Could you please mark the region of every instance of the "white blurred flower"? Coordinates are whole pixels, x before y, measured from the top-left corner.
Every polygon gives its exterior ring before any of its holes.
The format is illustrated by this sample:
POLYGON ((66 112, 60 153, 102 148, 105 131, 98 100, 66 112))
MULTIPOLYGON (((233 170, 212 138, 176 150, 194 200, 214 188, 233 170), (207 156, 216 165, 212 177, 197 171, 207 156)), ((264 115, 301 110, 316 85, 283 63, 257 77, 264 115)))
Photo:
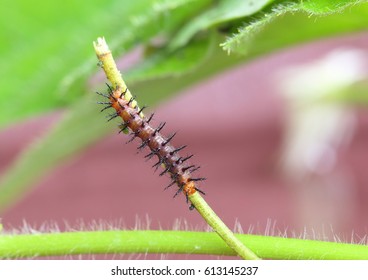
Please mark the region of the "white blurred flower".
POLYGON ((288 126, 282 160, 284 169, 291 175, 299 178, 309 174, 324 174, 330 172, 335 166, 338 155, 337 150, 350 141, 354 128, 354 115, 346 105, 333 103, 319 102, 326 96, 350 86, 354 83, 364 79, 367 75, 365 68, 367 67, 367 53, 357 49, 339 49, 331 52, 321 59, 307 64, 291 67, 284 70, 277 77, 282 92, 287 99, 289 107, 288 114, 288 126))

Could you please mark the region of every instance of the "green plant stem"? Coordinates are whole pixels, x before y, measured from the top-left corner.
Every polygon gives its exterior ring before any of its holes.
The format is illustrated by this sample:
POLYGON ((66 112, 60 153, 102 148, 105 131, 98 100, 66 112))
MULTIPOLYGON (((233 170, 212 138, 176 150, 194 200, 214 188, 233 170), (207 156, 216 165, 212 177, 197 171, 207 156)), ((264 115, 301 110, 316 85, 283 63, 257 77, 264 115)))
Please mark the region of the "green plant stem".
MULTIPOLYGON (((252 260, 260 259, 254 253, 237 239, 231 231, 215 213, 200 195, 197 192, 188 196, 191 202, 206 221, 214 230, 228 245, 232 249, 242 258, 252 260)), ((98 38, 97 41, 93 43, 97 57, 108 79, 112 84, 114 88, 120 87, 123 92, 127 89, 127 87, 117 67, 111 52, 104 38, 98 38)), ((124 97, 129 100, 131 98, 131 94, 128 90, 124 97)), ((132 107, 136 107, 136 103, 132 103, 132 107)))
POLYGON ((244 245, 233 233, 223 222, 206 202, 200 194, 197 192, 188 197, 190 201, 195 207, 196 209, 206 221, 214 230, 225 242, 228 246, 234 250, 241 258, 251 260, 256 260, 260 259, 255 253, 244 245))
MULTIPOLYGON (((235 256, 235 252, 224 243, 217 234, 208 232, 168 231, 93 231, 89 232, 74 232, 39 234, 9 235, 0 235, 0 258, 23 258, 43 256, 54 256, 90 254, 159 253, 221 255, 235 256)), ((250 249, 256 252, 260 257, 270 259, 316 259, 335 260, 339 259, 356 260, 368 260, 368 246, 351 244, 306 240, 289 238, 236 234, 237 238, 243 243, 248 245, 250 249)))
MULTIPOLYGON (((104 38, 97 38, 97 42, 93 42, 94 47, 99 63, 103 69, 105 73, 107 78, 111 83, 113 88, 120 88, 124 92, 127 88, 127 90, 124 96, 128 100, 133 97, 126 85, 123 79, 119 70, 118 70, 115 62, 111 52, 104 38)), ((130 107, 135 108, 137 104, 136 100, 132 100, 130 107)))

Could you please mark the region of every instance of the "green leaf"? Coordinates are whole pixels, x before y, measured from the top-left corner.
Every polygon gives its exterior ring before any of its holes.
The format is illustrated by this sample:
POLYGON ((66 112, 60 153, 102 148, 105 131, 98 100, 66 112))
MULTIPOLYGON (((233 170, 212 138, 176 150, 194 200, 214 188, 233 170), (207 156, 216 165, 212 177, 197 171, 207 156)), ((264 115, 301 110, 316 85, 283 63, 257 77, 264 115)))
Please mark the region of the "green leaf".
POLYGON ((360 1, 354 0, 356 1, 348 0, 309 0, 307 1, 300 1, 300 5, 301 9, 305 11, 314 15, 321 14, 326 14, 339 12, 348 7, 355 4, 364 2, 365 1, 360 1))
POLYGON ((176 49, 183 46, 188 43, 191 38, 197 33, 201 31, 204 31, 214 26, 230 21, 240 18, 252 15, 259 11, 271 2, 275 0, 261 0, 257 1, 249 0, 245 0, 241 1, 237 0, 222 0, 215 6, 199 15, 182 28, 176 37, 171 41, 170 45, 170 49, 176 49))
MULTIPOLYGON (((71 103, 72 105, 64 118, 50 132, 27 149, 9 169, 0 182, 0 211, 26 194, 34 182, 60 162, 105 135, 111 128, 99 113, 99 107, 92 102, 89 96, 79 97, 71 103)), ((81 94, 83 85, 88 77, 87 73, 91 67, 97 68, 97 61, 93 52, 92 41, 97 37, 79 39, 79 44, 66 45, 58 41, 54 48, 63 53, 62 58, 67 57, 66 61, 57 61, 54 71, 41 67, 43 83, 37 86, 39 92, 32 87, 28 88, 20 94, 24 99, 18 97, 14 98, 9 97, 12 92, 5 92, 0 97, 4 100, 0 104, 6 113, 1 115, 3 123, 13 117, 21 118, 37 111, 42 111, 60 105, 60 99, 72 101, 73 97, 81 94), (61 81, 56 73, 63 72, 67 73, 71 70, 67 68, 73 63, 71 74, 61 81), (6 111, 6 107, 12 107, 6 101, 12 101, 13 111, 6 111), (68 95, 59 95, 65 88, 69 88, 68 95), (81 66, 73 64, 83 60, 87 61, 81 66), (68 52, 76 56, 74 62, 68 52), (84 48, 89 49, 82 55, 84 48), (58 85, 58 91, 54 88, 58 85), (46 69, 50 72, 48 76, 46 69), (52 86, 52 90, 47 89, 52 86), (40 103, 36 102, 40 98, 40 103), (25 98, 22 94, 26 94, 25 98)), ((177 26, 188 16, 207 5, 208 1, 197 2, 198 5, 190 5, 192 1, 175 0, 177 1, 155 1, 153 8, 148 2, 142 7, 142 1, 134 1, 140 3, 133 8, 144 11, 135 13, 136 17, 127 20, 123 28, 112 28, 115 33, 118 29, 120 34, 115 34, 112 48, 116 50, 123 40, 125 47, 133 47, 138 36, 141 41, 148 40, 154 35, 169 32, 177 26), (176 19, 170 20, 171 15, 176 19)), ((46 54, 51 54, 40 42, 39 46, 46 54)), ((45 63, 45 58, 40 55, 40 62, 35 59, 34 63, 45 63)), ((35 48, 35 55, 42 52, 31 44, 31 48, 35 48)), ((125 6, 124 11, 129 14, 129 7, 125 6)), ((205 43, 201 49, 208 49, 205 43)), ((24 56, 32 57, 32 52, 24 56)), ((28 80, 19 82, 20 86, 28 80)), ((81 29, 76 28, 76 32, 81 32, 81 29)), ((34 78, 33 72, 29 74, 34 78)), ((84 35, 90 31, 86 30, 84 35)), ((64 39, 63 34, 59 36, 64 39)), ((14 64, 15 68, 20 66, 14 64)), ((119 10, 114 7, 114 11, 119 10)), ((115 19, 119 16, 115 15, 115 19)), ((3 73, 7 72, 3 69, 3 73)))
POLYGON ((111 46, 113 50, 129 50, 138 43, 146 42, 151 38, 158 35, 166 36, 175 30, 192 16, 200 11, 209 4, 210 0, 195 1, 195 6, 192 0, 154 1, 150 0, 130 1, 110 1, 94 0, 86 2, 70 0, 46 3, 43 1, 39 3, 25 0, 7 1, 0 11, 0 30, 2 61, 0 68, 1 82, 0 109, 0 127, 29 116, 71 104, 86 91, 86 82, 91 73, 95 68, 96 63, 91 42, 103 34, 108 39, 113 38, 111 46))
POLYGON ((221 45, 227 53, 236 52, 252 56, 261 54, 276 50, 280 48, 320 38, 356 31, 367 30, 368 22, 368 8, 367 1, 339 1, 325 0, 323 1, 311 0, 309 1, 301 1, 287 2, 287 4, 274 4, 255 16, 255 20, 249 21, 240 29, 238 33, 229 38, 221 45))
MULTIPOLYGON (((129 77, 131 74, 129 72, 124 75, 131 91, 140 94, 137 98, 139 103, 152 105, 157 104, 162 100, 190 86, 240 63, 244 62, 245 57, 229 56, 218 47, 219 43, 224 39, 223 35, 213 32, 211 40, 206 53, 201 59, 194 69, 190 69, 177 75, 171 75, 167 72, 166 74, 151 80, 151 79, 140 80, 135 77, 131 81, 129 77)), ((199 50, 197 54, 204 52, 199 50)), ((166 59, 171 60, 171 56, 166 59)), ((182 52, 179 49, 177 53, 182 52)))
POLYGON ((154 79, 159 79, 167 77, 179 77, 190 71, 194 71, 203 61, 206 57, 210 47, 215 47, 211 43, 211 38, 206 38, 194 42, 186 47, 175 52, 169 52, 165 49, 160 50, 146 58, 140 63, 131 68, 124 76, 130 85, 140 82, 147 82, 154 79))

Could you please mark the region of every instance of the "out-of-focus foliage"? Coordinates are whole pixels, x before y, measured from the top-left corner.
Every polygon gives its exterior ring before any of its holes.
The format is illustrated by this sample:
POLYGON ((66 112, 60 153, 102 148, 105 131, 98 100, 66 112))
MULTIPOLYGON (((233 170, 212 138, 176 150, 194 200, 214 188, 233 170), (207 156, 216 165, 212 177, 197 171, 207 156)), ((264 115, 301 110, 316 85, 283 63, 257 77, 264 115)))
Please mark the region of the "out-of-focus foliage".
POLYGON ((367 30, 367 18, 368 6, 365 1, 344 1, 325 0, 321 1, 277 1, 260 12, 253 17, 248 18, 237 31, 221 45, 227 52, 237 52, 245 54, 258 54, 270 51, 296 43, 300 43, 314 39, 346 33, 358 30, 367 30))
POLYGON ((93 52, 92 43, 98 36, 105 36, 111 44, 114 50, 121 54, 140 43, 148 43, 149 39, 156 36, 168 36, 187 20, 207 7, 211 1, 192 1, 175 0, 171 1, 152 1, 148 0, 132 1, 107 1, 94 0, 89 2, 68 0, 51 2, 16 0, 3 4, 0 13, 0 36, 1 40, 0 49, 2 56, 0 72, 2 79, 0 101, 0 125, 4 125, 12 121, 21 119, 28 116, 58 107, 66 107, 73 103, 86 92, 86 83, 92 72, 97 70, 95 56, 93 52))

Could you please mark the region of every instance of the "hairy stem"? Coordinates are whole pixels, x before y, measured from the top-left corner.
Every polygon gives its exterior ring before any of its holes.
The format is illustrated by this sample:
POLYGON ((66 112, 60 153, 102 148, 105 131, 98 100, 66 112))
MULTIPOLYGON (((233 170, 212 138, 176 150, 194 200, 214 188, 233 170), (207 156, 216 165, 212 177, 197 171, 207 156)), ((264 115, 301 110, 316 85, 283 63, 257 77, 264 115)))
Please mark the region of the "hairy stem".
POLYGON ((201 215, 206 221, 214 230, 226 243, 229 247, 233 249, 238 255, 244 259, 256 260, 260 258, 251 250, 244 245, 232 232, 223 222, 206 202, 200 194, 197 192, 189 196, 189 199, 194 206, 201 215))
MULTIPOLYGON (((8 235, 0 235, 0 258, 25 258, 43 256, 55 256, 88 254, 159 253, 222 255, 235 255, 234 251, 227 246, 215 233, 204 232, 172 231, 149 231, 103 231, 36 234, 8 235)), ((320 259, 331 260, 344 259, 351 260, 368 260, 368 246, 351 244, 318 241, 276 237, 236 234, 237 238, 244 244, 257 253, 260 257, 270 259, 320 259)))
MULTIPOLYGON (((189 196, 190 201, 206 221, 214 230, 228 245, 232 249, 243 259, 259 259, 253 252, 238 240, 230 230, 214 212, 201 196, 197 192, 189 196)), ((101 65, 108 79, 112 84, 114 89, 118 87, 124 92, 127 88, 126 84, 125 84, 113 58, 112 54, 104 38, 98 38, 94 45, 95 51, 101 65)), ((128 100, 132 97, 128 90, 128 95, 125 94, 125 98, 128 100)))

